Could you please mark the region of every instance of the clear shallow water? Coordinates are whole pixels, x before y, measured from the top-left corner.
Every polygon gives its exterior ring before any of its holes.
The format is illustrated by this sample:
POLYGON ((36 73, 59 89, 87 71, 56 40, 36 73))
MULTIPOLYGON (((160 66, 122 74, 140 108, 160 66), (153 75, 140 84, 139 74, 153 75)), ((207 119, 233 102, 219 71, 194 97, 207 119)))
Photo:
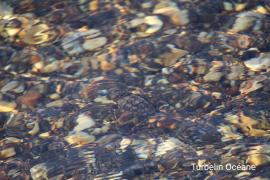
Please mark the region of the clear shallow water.
POLYGON ((83 1, 27 1, 0 2, 0 34, 1 38, 0 47, 1 78, 0 85, 0 139, 0 179, 160 179, 197 179, 222 178, 251 179, 269 177, 268 169, 269 163, 269 82, 269 58, 268 21, 269 3, 265 1, 214 1, 83 1))

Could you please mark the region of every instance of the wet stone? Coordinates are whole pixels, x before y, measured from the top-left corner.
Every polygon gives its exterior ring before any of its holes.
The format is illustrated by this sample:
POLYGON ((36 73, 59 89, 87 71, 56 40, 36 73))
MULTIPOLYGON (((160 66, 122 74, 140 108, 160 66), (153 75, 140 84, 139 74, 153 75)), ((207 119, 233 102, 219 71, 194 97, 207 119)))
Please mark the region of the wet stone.
POLYGON ((155 111, 152 105, 143 98, 139 96, 135 95, 131 95, 123 98, 118 101, 117 100, 118 107, 121 113, 127 113, 131 115, 137 117, 135 116, 142 117, 146 117, 150 115, 154 114, 155 111))
POLYGON ((15 110, 16 106, 17 106, 15 102, 10 102, 0 101, 0 112, 11 112, 15 110))
POLYGON ((28 92, 25 94, 19 97, 18 96, 17 102, 20 104, 25 105, 31 107, 37 106, 36 105, 38 101, 41 97, 41 94, 37 92, 31 91, 29 92, 28 92))

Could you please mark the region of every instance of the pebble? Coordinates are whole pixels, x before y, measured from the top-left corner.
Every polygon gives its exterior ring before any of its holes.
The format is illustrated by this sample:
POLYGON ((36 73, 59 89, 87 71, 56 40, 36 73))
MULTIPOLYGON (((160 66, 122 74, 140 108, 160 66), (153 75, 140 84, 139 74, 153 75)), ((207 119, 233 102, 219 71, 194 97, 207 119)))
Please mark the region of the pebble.
POLYGON ((235 177, 240 179, 241 178, 245 178, 246 176, 246 178, 251 175, 251 172, 242 172, 236 175, 235 176, 235 177))
POLYGON ((86 113, 81 113, 83 114, 80 114, 76 120, 77 125, 74 127, 73 132, 80 132, 84 130, 95 126, 95 121, 90 116, 85 114, 86 113))
POLYGON ((23 84, 19 84, 16 88, 11 91, 18 94, 25 92, 24 91, 25 89, 25 85, 23 84))
POLYGON ((37 92, 33 91, 30 91, 28 92, 27 93, 23 95, 18 97, 17 100, 18 103, 24 105, 31 107, 37 106, 36 105, 38 101, 41 97, 41 94, 37 92))
POLYGON ((136 18, 134 19, 129 22, 129 26, 132 28, 136 27, 144 23, 144 18, 136 18))
POLYGON ((17 106, 15 102, 12 102, 0 101, 0 112, 13 112, 15 110, 16 106, 17 106))
POLYGON ((103 104, 116 104, 116 102, 112 100, 110 100, 106 97, 102 96, 100 97, 98 97, 94 99, 94 103, 95 102, 103 104))
POLYGON ((1 92, 3 92, 4 93, 16 88, 19 84, 19 82, 17 81, 12 81, 8 83, 3 87, 1 88, 1 92))
POLYGON ((46 94, 48 92, 48 88, 49 88, 47 84, 43 83, 39 83, 41 84, 38 84, 34 86, 29 89, 29 92, 34 91, 32 92, 37 92, 41 94, 46 94))
POLYGON ((146 29, 145 33, 148 34, 152 34, 157 32, 162 28, 163 24, 163 22, 157 17, 159 16, 146 16, 144 19, 144 23, 145 23, 150 26, 150 27, 146 29))
POLYGON ((50 137, 50 132, 46 132, 44 133, 40 133, 39 136, 40 138, 45 139, 50 137))
POLYGON ((33 136, 37 134, 40 130, 39 123, 36 121, 30 124, 32 124, 35 126, 27 133, 33 136))
POLYGON ((85 52, 85 51, 78 42, 73 42, 75 43, 69 43, 62 45, 63 49, 65 49, 68 54, 71 55, 77 55, 82 53, 85 52))
MULTIPOLYGON (((21 29, 21 28, 14 26, 16 27, 11 27, 6 29, 6 34, 4 33, 3 32, 4 29, 0 31, 0 33, 3 37, 7 37, 12 36, 10 37, 17 35, 18 33, 21 29)), ((6 23, 1 23, 3 27, 3 25, 6 23)), ((8 20, 10 17, 7 17, 8 20)))
POLYGON ((66 136, 65 139, 69 144, 84 145, 91 143, 95 141, 95 137, 84 132, 77 132, 77 133, 66 136))
POLYGON ((15 137, 8 137, 3 140, 6 142, 11 143, 18 144, 23 142, 23 140, 15 137))
POLYGON ((94 128, 92 132, 92 134, 96 135, 108 132, 109 131, 111 126, 110 125, 109 123, 108 123, 104 125, 100 128, 94 128))
POLYGON ((107 144, 111 143, 113 140, 118 139, 121 137, 119 134, 107 134, 109 135, 105 135, 101 137, 101 138, 96 141, 96 143, 100 145, 101 146, 105 146, 107 144))
POLYGON ((268 53, 262 53, 259 57, 253 58, 246 61, 244 63, 246 67, 253 71, 261 71, 259 70, 268 69, 266 68, 270 67, 270 54, 268 53))
POLYGON ((99 30, 95 29, 91 29, 91 30, 82 28, 77 31, 67 33, 63 39, 61 44, 64 50, 70 55, 77 55, 85 52, 86 51, 91 51, 95 50, 100 47, 104 46, 107 42, 107 38, 105 37, 98 37, 102 34, 101 33, 99 30), (82 42, 83 39, 83 44, 82 42))
POLYGON ((169 151, 174 150, 174 149, 179 147, 182 146, 183 143, 182 143, 177 139, 173 137, 172 137, 168 139, 158 145, 155 155, 157 156, 161 156, 165 154, 169 151))
POLYGON ((58 93, 54 93, 49 96, 51 100, 52 99, 55 100, 60 98, 61 97, 58 93))
POLYGON ((160 64, 164 66, 164 67, 168 67, 174 65, 177 61, 178 60, 184 56, 188 54, 188 51, 180 49, 173 48, 172 47, 171 52, 167 52, 162 54, 158 57, 160 60, 160 64))
POLYGON ((145 2, 143 3, 142 4, 142 8, 147 9, 147 8, 151 8, 153 5, 153 3, 151 2, 145 2))
POLYGON ((120 75, 124 73, 124 70, 119 68, 114 71, 117 75, 120 75))
POLYGON ((34 166, 30 169, 31 176, 34 180, 41 179, 48 179, 48 175, 47 174, 48 170, 46 164, 47 163, 41 163, 39 164, 38 164, 34 166))
POLYGON ((153 149, 152 150, 153 146, 152 148, 150 147, 154 145, 152 144, 150 144, 150 140, 152 139, 148 139, 148 141, 144 140, 133 140, 131 145, 133 148, 138 158, 144 160, 148 158, 149 158, 150 155, 153 149))
POLYGON ((36 24, 38 25, 30 26, 29 26, 19 33, 19 35, 22 41, 27 44, 32 45, 39 45, 37 44, 45 43, 51 40, 52 36, 51 32, 48 25, 46 24, 36 24))
POLYGON ((109 71, 115 69, 115 67, 116 67, 114 63, 110 63, 105 60, 101 61, 100 62, 100 66, 101 70, 105 71, 109 71))
POLYGON ((167 79, 163 78, 161 80, 160 78, 157 82, 157 84, 169 84, 170 83, 167 79))
POLYGON ((161 14, 165 16, 169 17, 170 20, 174 25, 179 26, 187 25, 189 22, 188 11, 186 10, 180 10, 175 3, 169 1, 165 1, 156 5, 154 9, 153 14, 161 14))
POLYGON ((162 20, 160 20, 158 16, 147 16, 143 18, 138 18, 134 19, 129 22, 130 26, 130 28, 136 28, 134 27, 140 28, 138 27, 145 25, 145 24, 149 27, 147 28, 142 28, 142 30, 136 33, 141 37, 146 37, 151 35, 157 32, 163 27, 163 23, 162 20))
POLYGON ((212 92, 212 96, 217 99, 222 99, 222 94, 219 92, 212 92))
POLYGON ((52 107, 62 107, 64 104, 65 103, 61 100, 56 100, 54 101, 49 103, 45 105, 47 108, 52 107))
POLYGON ((6 16, 6 18, 12 15, 13 14, 13 10, 8 4, 4 2, 0 2, 0 18, 6 19, 5 18, 6 16))
POLYGON ((230 73, 227 75, 227 79, 232 80, 239 80, 243 78, 244 76, 245 71, 243 70, 245 70, 243 66, 237 65, 235 65, 231 67, 231 73, 230 73))
POLYGON ((258 169, 258 167, 269 163, 270 161, 270 156, 266 154, 252 154, 250 155, 249 155, 247 159, 247 163, 252 164, 250 165, 255 165, 258 169))
POLYGON ((177 33, 177 29, 167 29, 169 30, 165 30, 164 33, 164 34, 171 35, 176 34, 177 33))
POLYGON ((227 1, 223 2, 224 9, 227 11, 233 11, 233 4, 229 2, 225 2, 227 1))
POLYGON ((260 26, 258 25, 260 24, 255 21, 259 21, 264 17, 263 15, 256 12, 248 11, 244 12, 241 12, 241 13, 237 15, 237 19, 235 21, 231 30, 233 32, 240 32, 248 29, 255 24, 257 24, 257 26, 254 26, 255 30, 259 30, 260 26))
POLYGON ((85 41, 82 45, 83 48, 88 51, 92 51, 95 50, 100 47, 104 46, 107 42, 107 38, 105 37, 97 37, 99 38, 89 39, 85 40, 85 41))
POLYGON ((132 143, 132 140, 128 138, 123 138, 120 143, 120 149, 123 151, 125 151, 128 146, 132 143))
POLYGON ((58 71, 60 67, 60 62, 59 61, 55 61, 51 63, 46 65, 43 69, 40 70, 44 73, 50 73, 58 71))
POLYGON ((34 63, 32 67, 32 71, 36 73, 41 72, 45 67, 45 65, 43 61, 39 61, 39 62, 34 63))
POLYGON ((216 82, 220 81, 220 80, 223 76, 224 74, 221 72, 211 71, 210 69, 210 72, 209 72, 203 77, 206 82, 216 82))
POLYGON ((5 159, 16 155, 16 152, 14 147, 11 147, 4 149, 0 151, 0 159, 5 159))
POLYGON ((241 94, 249 94, 249 93, 259 89, 264 86, 262 85, 264 84, 259 83, 262 81, 266 79, 267 79, 267 77, 262 75, 261 75, 259 76, 258 76, 252 79, 246 81, 241 84, 240 91, 241 94))

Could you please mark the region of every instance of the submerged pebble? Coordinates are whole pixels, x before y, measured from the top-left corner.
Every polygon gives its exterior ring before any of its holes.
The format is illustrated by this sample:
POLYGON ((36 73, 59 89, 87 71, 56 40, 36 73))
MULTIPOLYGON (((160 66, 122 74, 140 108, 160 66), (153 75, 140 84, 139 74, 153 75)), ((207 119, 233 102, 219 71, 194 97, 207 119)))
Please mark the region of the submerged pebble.
POLYGON ((95 126, 95 122, 94 119, 91 118, 91 116, 87 115, 83 113, 84 114, 80 114, 76 120, 77 125, 74 127, 73 132, 80 132, 84 130, 95 126))
POLYGON ((85 145, 91 143, 95 141, 95 137, 91 135, 87 135, 89 134, 82 132, 78 132, 74 134, 71 134, 65 137, 65 140, 70 144, 81 145, 85 145))
POLYGON ((17 105, 15 102, 12 102, 0 101, 0 112, 13 112, 15 109, 17 105))
POLYGON ((31 91, 27 92, 27 93, 23 95, 18 97, 17 100, 18 103, 24 105, 31 107, 33 107, 37 105, 38 101, 41 97, 41 94, 38 92, 32 91, 31 91))
POLYGON ((10 157, 17 155, 16 154, 15 148, 11 147, 9 148, 5 148, 7 149, 0 150, 0 159, 6 159, 10 157))
POLYGON ((262 53, 259 57, 250 59, 244 62, 245 66, 251 70, 254 71, 258 71, 269 68, 270 66, 270 55, 268 54, 262 53))
POLYGON ((188 10, 180 10, 175 3, 169 1, 167 2, 162 2, 156 5, 153 12, 155 14, 161 14, 169 17, 170 21, 175 25, 178 26, 187 25, 189 23, 188 10))

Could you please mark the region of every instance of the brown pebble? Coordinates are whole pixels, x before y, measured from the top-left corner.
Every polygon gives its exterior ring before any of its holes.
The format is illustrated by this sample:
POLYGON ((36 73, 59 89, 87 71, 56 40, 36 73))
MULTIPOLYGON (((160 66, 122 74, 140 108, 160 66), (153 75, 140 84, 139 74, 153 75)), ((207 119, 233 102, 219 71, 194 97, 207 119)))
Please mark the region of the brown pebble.
POLYGON ((16 152, 14 147, 9 147, 11 148, 7 148, 0 151, 0 159, 7 159, 8 158, 16 155, 16 152))
POLYGON ((41 98, 41 94, 37 92, 33 91, 30 91, 25 94, 17 98, 17 102, 20 104, 28 106, 33 107, 37 104, 37 101, 41 98))
POLYGON ((176 129, 177 125, 175 124, 177 123, 172 120, 170 120, 166 121, 168 120, 164 120, 159 122, 158 121, 157 126, 158 128, 169 129, 173 130, 176 129))
POLYGON ((110 63, 106 61, 101 61, 101 65, 100 63, 101 67, 101 69, 104 71, 109 71, 115 68, 115 65, 112 63, 110 63))

